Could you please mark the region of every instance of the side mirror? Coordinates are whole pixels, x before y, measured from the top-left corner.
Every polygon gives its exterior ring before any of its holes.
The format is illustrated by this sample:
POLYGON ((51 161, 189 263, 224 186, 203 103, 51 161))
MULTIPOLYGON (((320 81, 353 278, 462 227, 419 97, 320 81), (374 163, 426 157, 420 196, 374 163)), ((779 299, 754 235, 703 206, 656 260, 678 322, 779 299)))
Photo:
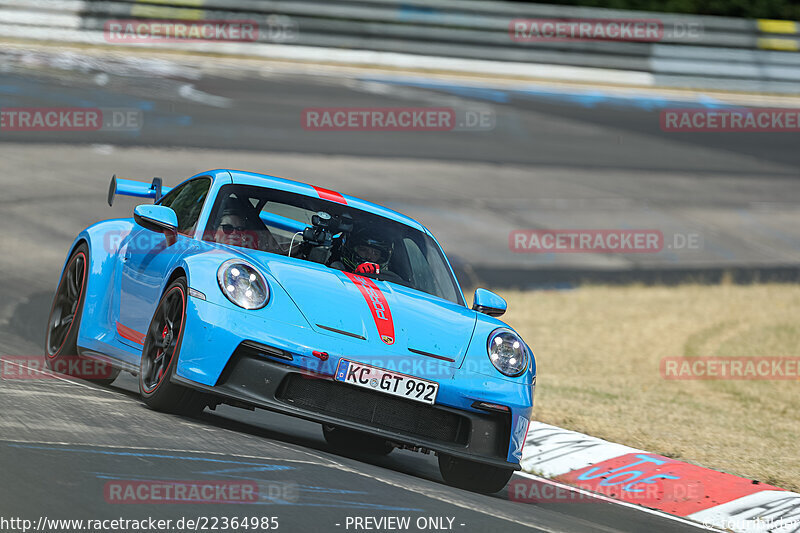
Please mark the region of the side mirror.
POLYGON ((507 302, 500 296, 486 289, 479 288, 474 292, 473 310, 495 317, 503 315, 507 309, 507 302))
POLYGON ((177 216, 174 210, 168 207, 157 205, 144 204, 135 207, 134 212, 134 219, 137 224, 148 230, 164 234, 167 239, 168 246, 173 244, 177 238, 177 233, 178 223, 177 216))

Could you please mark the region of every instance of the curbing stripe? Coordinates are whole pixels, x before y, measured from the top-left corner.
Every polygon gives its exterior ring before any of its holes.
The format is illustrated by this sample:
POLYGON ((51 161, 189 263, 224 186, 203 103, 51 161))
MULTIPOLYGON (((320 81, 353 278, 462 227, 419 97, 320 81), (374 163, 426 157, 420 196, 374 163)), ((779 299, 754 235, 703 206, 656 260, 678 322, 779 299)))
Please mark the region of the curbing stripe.
POLYGON ((597 498, 634 506, 649 512, 656 510, 684 520, 693 520, 703 527, 720 527, 738 533, 777 531, 800 532, 800 494, 791 492, 755 481, 635 449, 576 432, 537 422, 532 422, 528 434, 521 464, 525 472, 553 478, 552 483, 562 483, 597 498))
POLYGON ((621 456, 573 471, 557 478, 561 481, 644 506, 661 510, 674 515, 685 517, 766 489, 781 490, 776 487, 756 485, 750 480, 649 453, 635 453, 621 456))
POLYGON ((729 530, 764 533, 768 531, 783 532, 787 533, 800 531, 800 494, 784 491, 771 491, 767 490, 752 494, 712 508, 689 515, 688 518, 707 525, 729 530))
POLYGON ((557 477, 602 461, 637 452, 646 453, 636 449, 554 426, 532 421, 526 439, 521 466, 526 471, 548 477, 557 477))
POLYGON ((672 515, 661 511, 640 506, 575 487, 532 474, 525 472, 516 472, 512 478, 512 481, 522 479, 531 479, 544 484, 552 486, 558 489, 563 489, 585 497, 588 499, 595 500, 628 508, 633 508, 645 513, 661 517, 701 529, 711 531, 718 531, 718 529, 708 525, 704 525, 702 521, 698 522, 692 519, 688 519, 672 515))

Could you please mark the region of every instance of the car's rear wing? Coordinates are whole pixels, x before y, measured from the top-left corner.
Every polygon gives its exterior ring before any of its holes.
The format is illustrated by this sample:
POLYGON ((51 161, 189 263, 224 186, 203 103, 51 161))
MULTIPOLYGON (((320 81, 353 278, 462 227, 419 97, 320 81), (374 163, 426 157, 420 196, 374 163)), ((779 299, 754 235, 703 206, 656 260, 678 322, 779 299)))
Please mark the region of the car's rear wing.
POLYGON ((151 184, 142 182, 120 178, 113 175, 109 186, 108 197, 108 204, 112 207, 114 199, 117 194, 135 197, 146 198, 153 198, 154 203, 158 202, 162 196, 170 191, 170 187, 163 186, 161 177, 154 177, 151 184))

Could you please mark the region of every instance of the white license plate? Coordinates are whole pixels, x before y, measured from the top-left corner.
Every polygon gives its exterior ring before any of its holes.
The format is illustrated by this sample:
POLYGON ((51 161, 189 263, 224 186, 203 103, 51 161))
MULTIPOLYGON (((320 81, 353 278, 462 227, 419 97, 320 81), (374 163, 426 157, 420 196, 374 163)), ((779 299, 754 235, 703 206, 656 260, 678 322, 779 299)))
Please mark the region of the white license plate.
POLYGON ((439 384, 435 382, 347 360, 342 358, 339 362, 335 376, 335 380, 357 386, 429 404, 434 404, 438 390, 439 384))

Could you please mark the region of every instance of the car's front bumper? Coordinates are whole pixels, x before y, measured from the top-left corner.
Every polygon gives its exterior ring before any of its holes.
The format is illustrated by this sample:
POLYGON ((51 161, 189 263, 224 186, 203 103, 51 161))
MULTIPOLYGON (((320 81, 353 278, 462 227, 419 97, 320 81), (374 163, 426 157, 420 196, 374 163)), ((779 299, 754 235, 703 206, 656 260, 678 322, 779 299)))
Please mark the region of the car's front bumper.
POLYGON ((431 406, 336 382, 329 378, 322 378, 279 362, 262 358, 240 350, 225 370, 219 384, 211 388, 176 375, 172 380, 185 386, 210 393, 240 405, 266 409, 321 423, 334 425, 367 432, 394 442, 421 447, 507 468, 518 469, 520 465, 506 462, 506 457, 510 428, 510 414, 471 413, 442 406, 431 406))
MULTIPOLYGON (((333 376, 339 359, 343 356, 381 366, 380 359, 359 354, 359 341, 323 335, 308 327, 265 319, 250 313, 224 308, 215 304, 190 297, 187 312, 186 327, 176 374, 172 379, 179 384, 216 395, 232 403, 271 410, 317 422, 363 431, 394 442, 419 447, 505 468, 519 469, 519 457, 532 406, 532 386, 496 379, 431 362, 412 374, 439 382, 439 392, 434 406, 334 381, 333 376), (490 411, 474 408, 473 404, 480 401, 506 406, 507 412, 490 411), (331 355, 326 362, 311 355, 313 350, 324 350, 331 355)), ((415 364, 421 356, 410 355, 415 364)))

